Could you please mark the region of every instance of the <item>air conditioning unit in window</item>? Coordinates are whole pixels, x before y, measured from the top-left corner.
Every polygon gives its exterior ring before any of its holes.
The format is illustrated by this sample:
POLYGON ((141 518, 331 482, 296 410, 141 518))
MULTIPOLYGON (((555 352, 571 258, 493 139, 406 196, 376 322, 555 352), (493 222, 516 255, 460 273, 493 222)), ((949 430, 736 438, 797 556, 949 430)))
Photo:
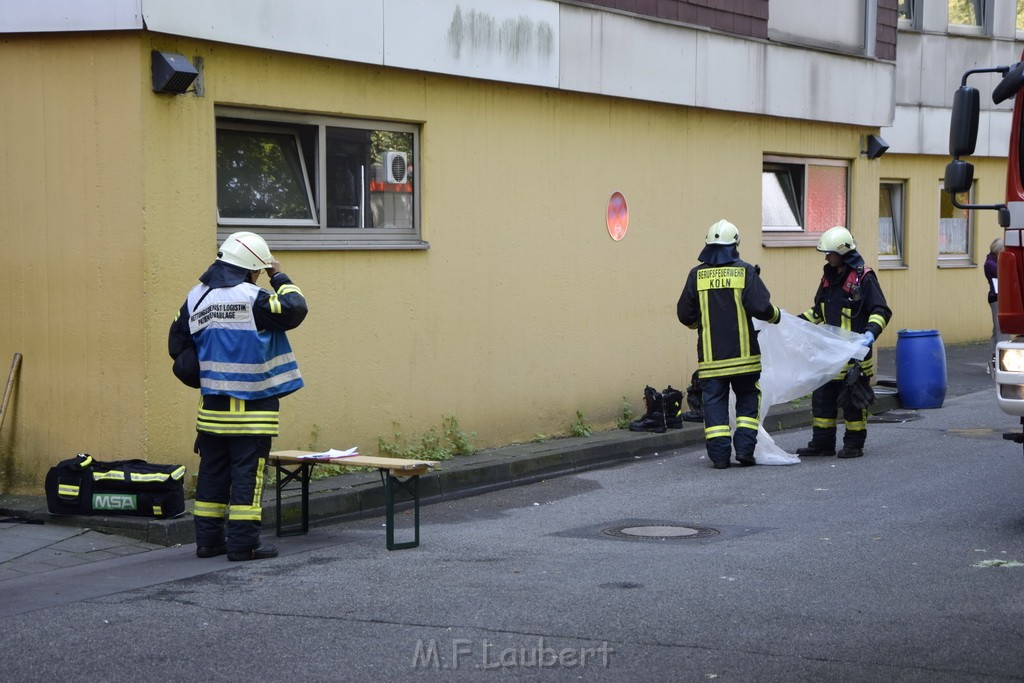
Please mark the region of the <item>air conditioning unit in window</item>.
POLYGON ((408 163, 407 154, 403 152, 391 150, 384 153, 383 158, 383 162, 385 178, 385 182, 401 184, 408 182, 408 163))

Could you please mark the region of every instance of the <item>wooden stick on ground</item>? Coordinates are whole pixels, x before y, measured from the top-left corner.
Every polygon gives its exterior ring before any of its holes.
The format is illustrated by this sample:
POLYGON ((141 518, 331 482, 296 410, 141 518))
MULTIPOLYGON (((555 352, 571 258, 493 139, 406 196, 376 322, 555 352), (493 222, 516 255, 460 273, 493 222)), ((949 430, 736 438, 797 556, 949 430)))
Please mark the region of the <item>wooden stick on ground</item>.
POLYGON ((14 379, 21 361, 22 355, 20 352, 16 352, 13 359, 7 383, 2 400, 0 403, 0 428, 2 428, 3 422, 6 415, 6 409, 12 390, 14 379))

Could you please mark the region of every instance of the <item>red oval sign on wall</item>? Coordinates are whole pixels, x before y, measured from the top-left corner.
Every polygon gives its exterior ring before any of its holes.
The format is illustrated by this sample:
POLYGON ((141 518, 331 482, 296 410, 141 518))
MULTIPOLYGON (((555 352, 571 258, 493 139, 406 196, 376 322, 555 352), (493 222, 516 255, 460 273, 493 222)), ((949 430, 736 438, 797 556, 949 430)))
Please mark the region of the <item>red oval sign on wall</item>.
POLYGON ((618 241, 624 237, 628 229, 628 224, 629 220, 627 203, 621 192, 616 191, 611 196, 608 202, 606 219, 608 232, 613 240, 618 241))

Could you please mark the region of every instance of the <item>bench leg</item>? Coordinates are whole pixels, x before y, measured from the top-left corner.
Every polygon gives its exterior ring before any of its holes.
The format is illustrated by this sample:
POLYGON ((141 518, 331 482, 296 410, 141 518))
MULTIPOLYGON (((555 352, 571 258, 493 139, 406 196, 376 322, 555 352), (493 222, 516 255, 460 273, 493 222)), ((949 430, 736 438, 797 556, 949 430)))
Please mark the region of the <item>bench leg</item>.
POLYGON ((294 536, 308 533, 309 523, 309 484, 314 463, 302 463, 290 470, 279 462, 275 464, 276 470, 276 532, 278 537, 294 536), (285 486, 293 480, 299 481, 301 486, 301 499, 300 503, 301 515, 300 527, 286 530, 283 526, 282 492, 285 486))
POLYGON ((419 543, 419 510, 418 475, 411 476, 404 482, 389 472, 384 477, 384 483, 386 503, 386 537, 388 550, 394 550, 418 547, 419 543), (395 506, 394 496, 396 489, 400 489, 410 494, 414 504, 414 540, 397 544, 394 539, 395 506))

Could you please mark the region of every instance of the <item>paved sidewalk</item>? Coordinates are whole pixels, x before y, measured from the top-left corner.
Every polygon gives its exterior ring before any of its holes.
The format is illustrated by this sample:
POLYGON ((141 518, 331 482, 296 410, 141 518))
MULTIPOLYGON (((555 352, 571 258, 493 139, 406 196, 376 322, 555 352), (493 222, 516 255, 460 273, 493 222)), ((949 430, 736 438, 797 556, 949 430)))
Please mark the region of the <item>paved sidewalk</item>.
POLYGON ((114 535, 83 528, 43 523, 43 520, 24 521, 16 517, 0 517, 0 581, 30 574, 35 574, 65 567, 121 557, 163 547, 157 544, 149 543, 118 535, 114 535))
MULTIPOLYGON (((162 547, 194 543, 191 513, 169 520, 128 517, 57 517, 47 514, 44 496, 0 495, 0 580, 135 554, 162 547)), ((620 430, 598 433, 590 437, 568 438, 491 449, 442 463, 435 471, 420 478, 421 503, 425 504, 528 483, 598 467, 614 465, 704 442, 702 424, 685 423, 683 429, 660 434, 643 434, 620 430)), ((316 526, 352 519, 384 515, 384 495, 377 471, 363 474, 355 473, 312 482, 310 488, 310 525, 316 526)), ((947 397, 994 388, 985 371, 987 342, 946 347, 947 397)), ((878 399, 873 409, 876 414, 901 409, 897 394, 883 385, 895 383, 894 350, 882 349, 877 357, 878 399)), ((770 410, 763 423, 770 432, 809 426, 811 419, 809 399, 770 410)), ((274 487, 271 475, 264 498, 264 536, 273 543, 275 516, 274 487)), ((286 492, 282 506, 285 519, 298 518, 298 486, 286 492)), ((429 507, 421 511, 425 533, 429 533, 429 507)))

